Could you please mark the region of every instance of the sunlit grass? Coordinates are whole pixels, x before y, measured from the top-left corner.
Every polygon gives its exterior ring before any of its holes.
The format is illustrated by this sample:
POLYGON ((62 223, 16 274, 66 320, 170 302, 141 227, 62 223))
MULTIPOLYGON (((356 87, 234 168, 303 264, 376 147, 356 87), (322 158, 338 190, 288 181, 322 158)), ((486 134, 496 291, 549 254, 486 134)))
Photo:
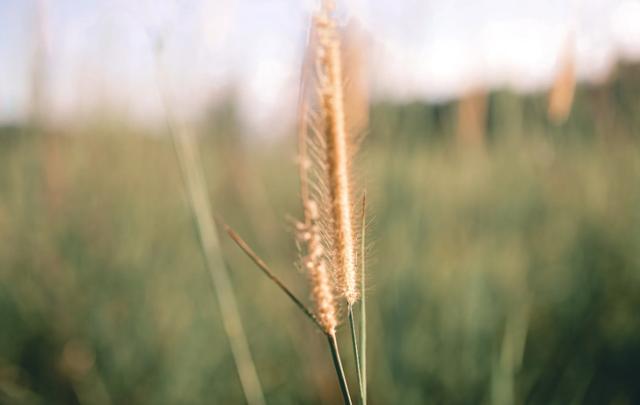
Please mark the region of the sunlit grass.
MULTIPOLYGON (((518 402, 565 403, 582 398, 629 398, 637 346, 640 269, 637 248, 640 238, 639 190, 640 154, 634 141, 612 143, 553 138, 534 133, 487 147, 484 151, 461 151, 447 144, 397 138, 377 126, 366 144, 367 200, 374 217, 366 231, 376 250, 368 262, 367 303, 369 394, 370 403, 474 403, 512 397, 518 402)), ((242 393, 211 296, 209 282, 197 248, 168 139, 123 133, 110 136, 60 137, 63 202, 57 212, 50 212, 43 194, 40 141, 33 136, 4 140, 0 149, 0 333, 0 399, 13 403, 73 403, 79 395, 100 398, 102 388, 113 403, 241 403, 242 393), (72 340, 88 350, 91 367, 72 374, 60 364, 65 347, 72 340)), ((213 207, 256 247, 295 292, 307 291, 294 266, 293 230, 283 225, 286 214, 299 215, 292 145, 283 142, 257 147, 228 144, 222 148, 216 139, 206 138, 200 143, 213 207)), ((307 320, 266 280, 257 277, 241 253, 225 240, 222 247, 237 291, 241 311, 268 403, 336 403, 335 381, 322 336, 310 329, 307 320)))

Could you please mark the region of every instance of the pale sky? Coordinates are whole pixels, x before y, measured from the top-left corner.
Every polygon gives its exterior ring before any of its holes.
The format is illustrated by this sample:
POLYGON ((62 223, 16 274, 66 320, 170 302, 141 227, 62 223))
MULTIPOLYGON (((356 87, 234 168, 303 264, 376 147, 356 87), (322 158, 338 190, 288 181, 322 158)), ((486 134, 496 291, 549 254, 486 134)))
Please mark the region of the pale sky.
MULTIPOLYGON (((162 42, 162 84, 169 90, 172 106, 185 119, 196 116, 207 103, 235 89, 241 111, 255 128, 264 128, 264 122, 287 123, 294 111, 300 61, 310 12, 316 2, 310 0, 0 0, 0 121, 10 121, 24 116, 29 98, 38 1, 45 5, 43 29, 46 47, 49 106, 54 119, 70 119, 106 102, 144 122, 158 120, 163 114, 157 88, 158 67, 153 45, 162 42)), ((640 59, 640 0, 349 0, 341 2, 340 17, 345 21, 356 18, 369 35, 372 97, 394 99, 399 101, 418 100, 436 101, 455 97, 471 86, 511 87, 524 92, 548 87, 569 31, 575 32, 577 71, 582 80, 603 80, 617 58, 640 59)))

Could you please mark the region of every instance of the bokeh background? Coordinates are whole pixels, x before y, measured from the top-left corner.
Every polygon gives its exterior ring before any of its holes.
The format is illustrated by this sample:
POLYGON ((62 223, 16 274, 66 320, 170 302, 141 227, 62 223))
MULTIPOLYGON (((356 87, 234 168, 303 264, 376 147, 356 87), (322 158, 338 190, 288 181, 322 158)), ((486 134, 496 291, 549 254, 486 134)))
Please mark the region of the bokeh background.
MULTIPOLYGON (((366 106, 358 111, 369 121, 357 168, 369 201, 368 299, 370 400, 371 404, 640 404, 640 113, 640 1, 513 1, 339 1, 338 16, 352 34, 359 84, 366 106)), ((141 1, 0 0, 0 404, 235 404, 244 399, 188 205, 167 124, 167 117, 196 133, 213 214, 235 228, 299 296, 309 296, 305 276, 296 269, 297 252, 289 216, 301 216, 295 160, 296 98, 309 15, 316 2, 231 0, 141 1)), ((323 337, 221 231, 221 255, 230 273, 254 360, 269 404, 340 403, 338 387, 323 337)), ((351 376, 347 329, 339 330, 351 376)))

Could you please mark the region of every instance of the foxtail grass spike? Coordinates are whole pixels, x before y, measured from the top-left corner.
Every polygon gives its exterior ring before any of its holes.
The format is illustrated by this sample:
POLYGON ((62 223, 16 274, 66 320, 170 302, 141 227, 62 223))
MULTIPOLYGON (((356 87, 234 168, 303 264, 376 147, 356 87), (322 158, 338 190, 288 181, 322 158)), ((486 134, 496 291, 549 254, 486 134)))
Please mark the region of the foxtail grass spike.
POLYGON ((359 296, 357 270, 357 232, 354 221, 352 162, 356 147, 354 137, 348 133, 347 119, 345 111, 344 82, 340 35, 333 14, 333 2, 326 1, 313 19, 312 37, 309 45, 313 47, 314 75, 314 84, 308 87, 311 99, 307 109, 307 124, 310 131, 303 148, 307 153, 302 163, 309 166, 305 174, 308 184, 303 190, 309 189, 309 198, 318 206, 318 225, 323 249, 322 253, 334 281, 333 287, 337 294, 351 304, 356 302, 359 296))
POLYGON ((326 333, 334 335, 338 322, 334 291, 335 287, 331 276, 329 256, 322 235, 322 223, 321 212, 317 198, 313 198, 310 189, 316 185, 310 185, 309 174, 314 159, 310 159, 309 154, 315 151, 308 151, 309 141, 309 121, 308 116, 310 114, 307 97, 308 82, 310 78, 311 68, 319 49, 317 43, 316 37, 318 30, 315 24, 311 24, 309 32, 308 44, 301 72, 299 103, 298 154, 300 181, 300 192, 304 216, 303 222, 297 224, 297 236, 301 252, 301 267, 307 274, 310 281, 312 297, 315 305, 316 314, 326 333))

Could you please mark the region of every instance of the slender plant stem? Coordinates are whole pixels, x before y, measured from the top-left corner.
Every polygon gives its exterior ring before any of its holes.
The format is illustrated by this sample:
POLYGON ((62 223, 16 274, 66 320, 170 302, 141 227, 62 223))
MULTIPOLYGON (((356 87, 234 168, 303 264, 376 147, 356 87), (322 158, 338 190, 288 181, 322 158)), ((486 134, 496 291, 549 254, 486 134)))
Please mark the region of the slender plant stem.
POLYGON ((367 375, 366 352, 367 333, 366 322, 366 291, 365 284, 366 276, 365 272, 366 241, 366 192, 362 198, 361 221, 361 251, 360 255, 361 273, 360 271, 361 279, 360 286, 361 290, 360 313, 360 370, 360 384, 362 404, 367 405, 367 375))
MULTIPOLYGON (((186 181, 191 203, 195 224, 199 234, 199 238, 206 265, 213 285, 221 312, 223 324, 228 337, 232 351, 238 367, 239 376, 248 401, 253 404, 264 405, 265 402, 258 376, 250 351, 249 345, 245 334, 232 285, 225 265, 220 255, 217 234, 215 230, 214 223, 210 213, 208 200, 202 184, 198 186, 187 179, 186 181)), ((190 160, 183 157, 183 164, 190 160)), ((195 154, 195 147, 191 150, 195 154)), ((190 169, 197 170, 197 166, 190 169)), ((183 171, 188 173, 189 169, 183 171)))
POLYGON ((309 319, 313 321, 316 326, 327 336, 332 356, 333 362, 339 382, 341 391, 345 404, 352 405, 346 378, 340 357, 337 341, 335 335, 326 332, 318 320, 308 307, 301 302, 290 289, 275 276, 263 260, 258 257, 257 255, 239 235, 228 226, 224 225, 225 230, 234 241, 261 270, 288 296, 309 319))
POLYGON ((358 349, 358 342, 356 329, 354 320, 353 311, 353 305, 348 305, 348 316, 349 324, 351 332, 352 343, 355 360, 357 376, 360 393, 361 403, 364 403, 363 394, 362 383, 362 379, 361 362, 358 349))
POLYGON ((240 314, 230 278, 220 252, 218 238, 210 208, 210 204, 206 189, 206 184, 198 153, 185 129, 178 126, 171 109, 168 97, 162 84, 161 65, 158 54, 157 62, 158 84, 165 110, 166 123, 171 136, 174 150, 180 167, 181 177, 185 187, 206 268, 210 276, 220 310, 223 326, 229 343, 245 398, 250 405, 265 405, 266 403, 255 365, 252 358, 248 341, 241 320, 240 314))
POLYGON ((226 231, 234 241, 244 252, 265 274, 271 280, 298 306, 307 317, 311 319, 318 328, 325 333, 324 329, 317 318, 309 308, 282 282, 273 273, 267 265, 248 245, 238 234, 225 224, 224 227, 226 231))
POLYGON ((329 344, 331 350, 332 358, 334 365, 339 381, 340 387, 343 397, 345 405, 352 405, 352 403, 345 374, 340 357, 337 340, 335 334, 326 334, 329 344))

